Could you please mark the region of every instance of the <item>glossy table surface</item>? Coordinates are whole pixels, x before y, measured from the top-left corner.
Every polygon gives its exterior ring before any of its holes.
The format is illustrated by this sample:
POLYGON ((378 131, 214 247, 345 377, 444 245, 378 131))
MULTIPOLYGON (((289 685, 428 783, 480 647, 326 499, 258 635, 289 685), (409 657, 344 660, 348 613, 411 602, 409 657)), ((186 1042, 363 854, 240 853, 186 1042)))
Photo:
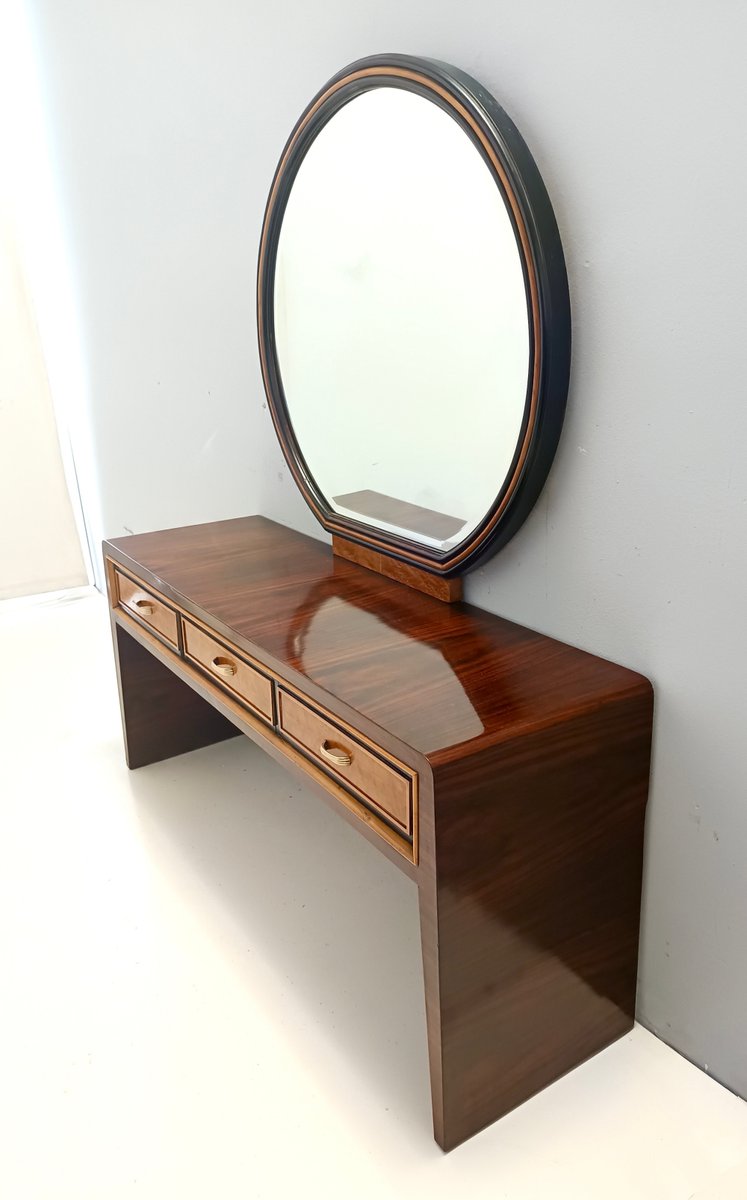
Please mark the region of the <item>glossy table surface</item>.
POLYGON ((622 696, 641 687, 640 675, 463 603, 446 604, 333 556, 330 546, 257 516, 132 536, 107 543, 126 567, 129 558, 137 571, 147 570, 166 596, 204 613, 273 666, 345 703, 376 726, 426 756, 433 765, 476 751, 596 707, 600 693, 622 696))

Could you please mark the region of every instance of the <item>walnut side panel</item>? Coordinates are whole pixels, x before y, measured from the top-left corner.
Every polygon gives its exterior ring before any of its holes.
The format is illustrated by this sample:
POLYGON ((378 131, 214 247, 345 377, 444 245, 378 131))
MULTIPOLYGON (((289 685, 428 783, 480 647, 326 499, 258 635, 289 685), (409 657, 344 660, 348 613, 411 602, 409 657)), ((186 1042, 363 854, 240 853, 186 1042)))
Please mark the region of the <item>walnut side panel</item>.
POLYGON ((420 902, 436 1139, 445 1150, 454 1147, 629 1030, 634 1022, 645 806, 648 786, 652 701, 649 688, 638 692, 477 757, 435 773, 433 809, 422 803, 420 902))
POLYGON ((191 751, 237 735, 239 731, 208 703, 160 662, 157 658, 116 621, 113 630, 121 711, 127 764, 133 769, 191 751))

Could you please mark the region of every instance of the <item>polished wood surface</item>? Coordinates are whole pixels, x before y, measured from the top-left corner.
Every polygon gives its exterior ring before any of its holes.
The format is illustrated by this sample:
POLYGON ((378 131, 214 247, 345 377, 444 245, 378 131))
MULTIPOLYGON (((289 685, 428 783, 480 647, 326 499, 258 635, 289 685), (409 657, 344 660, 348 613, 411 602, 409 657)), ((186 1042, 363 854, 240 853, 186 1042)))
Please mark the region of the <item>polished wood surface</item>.
POLYGON ((432 764, 448 761, 468 740, 473 753, 536 726, 565 718, 569 712, 598 705, 600 696, 630 693, 649 686, 640 675, 466 604, 447 606, 332 556, 329 546, 258 516, 135 536, 107 541, 107 552, 185 610, 202 617, 259 662, 294 680, 307 695, 345 705, 356 719, 426 756, 432 764))
POLYGON ((194 747, 197 709, 185 724, 178 714, 189 710, 181 690, 190 688, 275 756, 308 775, 382 851, 418 882, 435 1133, 440 1145, 449 1150, 630 1028, 634 1011, 643 836, 652 718, 652 693, 648 681, 638 674, 464 604, 445 605, 333 556, 329 547, 259 517, 118 539, 105 544, 106 553, 164 602, 204 625, 222 645, 245 655, 300 704, 318 706, 341 734, 330 748, 345 751, 345 732, 411 772, 418 785, 414 862, 395 850, 405 840, 337 785, 328 763, 324 769, 228 697, 222 689, 115 605, 112 615, 130 765, 194 747), (163 674, 177 675, 173 719, 163 674))
POLYGON ((435 774, 433 808, 421 807, 434 818, 421 826, 421 922, 427 1002, 437 1010, 429 1015, 431 1074, 442 1083, 433 1089, 436 1138, 448 1150, 632 1028, 634 1018, 645 802, 647 793, 651 722, 651 696, 642 691, 570 716, 567 721, 535 729, 474 759, 453 762, 435 774))

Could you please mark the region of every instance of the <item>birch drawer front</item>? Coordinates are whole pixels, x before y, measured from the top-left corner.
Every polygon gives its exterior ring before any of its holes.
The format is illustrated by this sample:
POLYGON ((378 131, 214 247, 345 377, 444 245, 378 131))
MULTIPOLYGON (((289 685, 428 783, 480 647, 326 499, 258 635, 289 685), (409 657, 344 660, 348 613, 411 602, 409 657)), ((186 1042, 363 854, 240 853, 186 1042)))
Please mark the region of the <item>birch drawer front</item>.
POLYGON ((198 664, 228 692, 272 724, 273 720, 272 685, 270 680, 242 658, 231 648, 223 645, 187 619, 182 617, 184 656, 198 664))
POLYGON ((399 830, 409 837, 413 834, 412 803, 413 782, 411 778, 367 748, 351 735, 342 731, 311 707, 280 688, 278 694, 280 730, 288 740, 304 750, 311 759, 351 792, 360 796, 371 809, 380 813, 399 830))
POLYGON ((134 615, 156 631, 178 650, 178 621, 177 614, 148 591, 143 585, 132 580, 115 570, 117 590, 119 602, 126 611, 134 615))

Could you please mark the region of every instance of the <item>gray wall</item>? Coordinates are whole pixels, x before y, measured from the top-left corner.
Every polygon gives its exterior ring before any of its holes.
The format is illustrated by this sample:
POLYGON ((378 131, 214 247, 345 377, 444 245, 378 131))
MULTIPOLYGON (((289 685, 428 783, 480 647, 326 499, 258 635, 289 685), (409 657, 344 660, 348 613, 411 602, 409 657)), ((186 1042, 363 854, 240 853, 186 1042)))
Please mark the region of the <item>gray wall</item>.
POLYGON ((535 154, 556 208, 568 262, 575 322, 574 366, 569 411, 558 457, 540 504, 513 544, 467 583, 470 601, 645 672, 657 688, 655 756, 649 819, 639 1016, 655 1032, 742 1094, 747 1094, 747 812, 744 723, 747 376, 744 347, 745 189, 744 142, 747 9, 735 3, 461 0, 406 0, 289 2, 36 0, 30 4, 49 112, 51 143, 72 262, 89 388, 92 459, 83 463, 89 509, 107 535, 261 511, 311 533, 318 532, 287 476, 263 401, 254 337, 254 259, 265 195, 281 146, 301 108, 331 73, 358 55, 392 49, 441 57, 478 76, 513 115, 535 154))

